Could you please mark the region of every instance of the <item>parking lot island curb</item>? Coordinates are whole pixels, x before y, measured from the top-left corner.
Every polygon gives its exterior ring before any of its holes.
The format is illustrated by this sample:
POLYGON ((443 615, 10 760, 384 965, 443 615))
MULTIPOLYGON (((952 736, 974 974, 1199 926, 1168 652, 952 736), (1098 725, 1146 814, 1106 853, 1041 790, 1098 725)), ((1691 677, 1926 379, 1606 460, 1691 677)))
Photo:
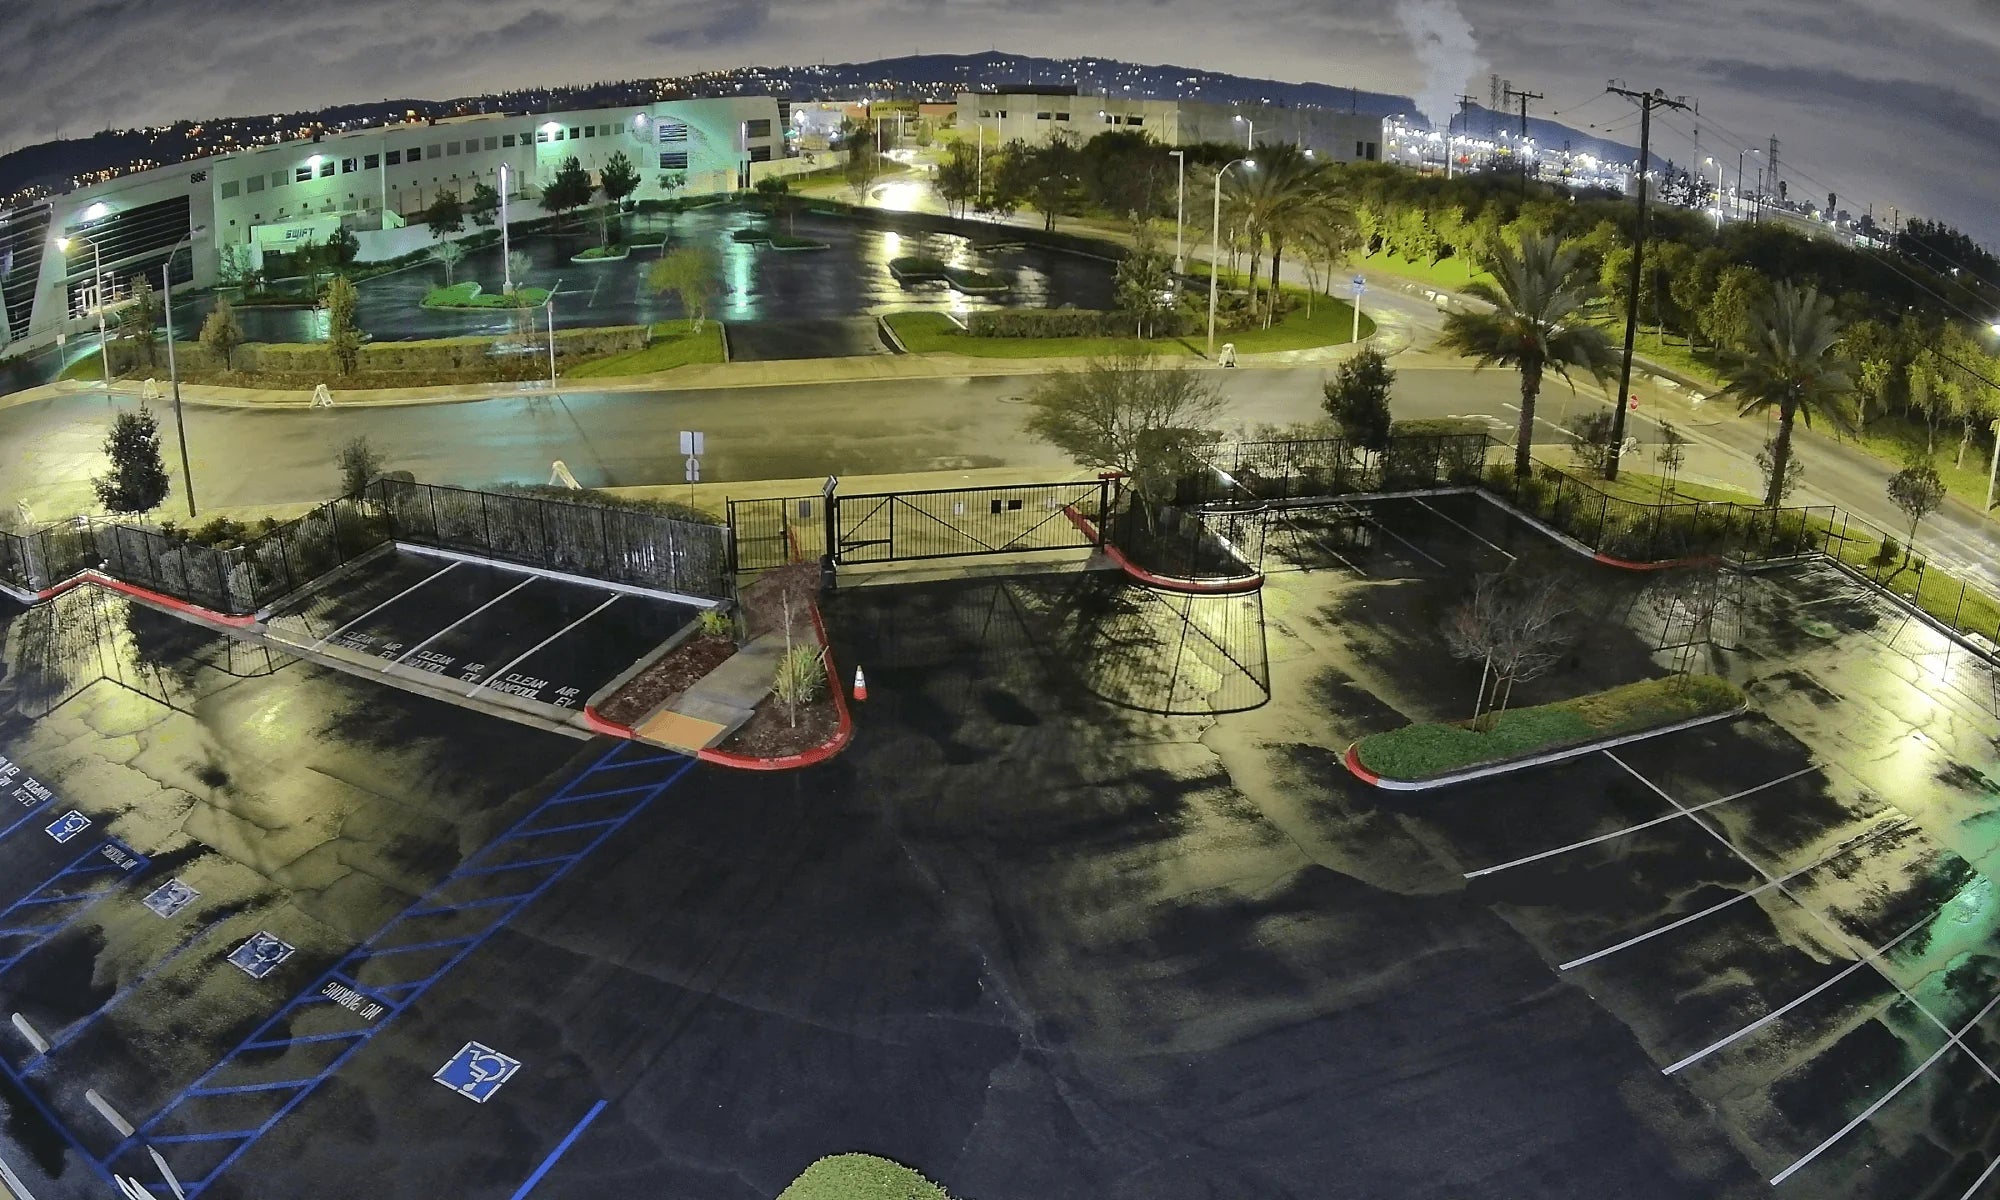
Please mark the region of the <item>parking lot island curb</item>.
POLYGON ((1747 712, 1748 706, 1744 705, 1725 712, 1708 714, 1672 724, 1577 744, 1545 753, 1507 760, 1445 775, 1416 780, 1385 777, 1367 768, 1358 757, 1358 739, 1347 747, 1342 760, 1349 772, 1366 784, 1386 790, 1409 792, 1426 791, 1506 774, 1527 768, 1551 764, 1644 740, 1738 717, 1747 712))
POLYGON ((1097 525, 1066 504, 1063 511, 1076 528, 1097 545, 1108 558, 1136 582, 1160 590, 1194 595, 1239 594, 1258 591, 1266 581, 1262 573, 1215 580, 1200 580, 1158 575, 1135 564, 1114 544, 1107 539, 1101 539, 1097 525))
POLYGON ((37 594, 37 601, 46 601, 83 584, 94 585, 201 622, 228 628, 247 629, 258 623, 255 614, 234 616, 218 612, 117 579, 94 570, 86 570, 37 594))

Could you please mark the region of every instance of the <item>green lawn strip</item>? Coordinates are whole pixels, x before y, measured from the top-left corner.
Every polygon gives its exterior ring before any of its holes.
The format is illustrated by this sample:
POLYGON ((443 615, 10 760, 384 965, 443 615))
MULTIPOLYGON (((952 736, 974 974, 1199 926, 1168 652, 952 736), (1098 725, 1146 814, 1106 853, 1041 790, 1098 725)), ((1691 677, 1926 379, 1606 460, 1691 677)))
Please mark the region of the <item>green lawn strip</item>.
POLYGON ((888 314, 886 319, 905 348, 912 354, 941 353, 987 358, 1045 358, 1088 357, 1140 353, 1152 353, 1168 356, 1192 355, 1193 348, 1180 340, 1094 337, 1048 338, 971 337, 944 314, 932 312, 903 312, 888 314))
POLYGON ((1580 467, 1565 469, 1567 474, 1595 490, 1607 493, 1618 499, 1644 504, 1651 504, 1722 501, 1743 504, 1760 504, 1762 498, 1740 489, 1712 486, 1677 480, 1671 490, 1663 493, 1664 478, 1658 475, 1621 468, 1618 480, 1608 481, 1580 467))
MULTIPOLYGON (((1353 329, 1353 309, 1348 301, 1320 296, 1313 299, 1311 315, 1306 314, 1303 293, 1288 287, 1286 291, 1292 293, 1292 309, 1284 313, 1270 328, 1217 332, 1218 341, 1232 341, 1239 354, 1247 354, 1307 349, 1349 342, 1353 329)), ((1364 312, 1360 324, 1361 337, 1367 338, 1375 331, 1375 324, 1364 312)))
POLYGON ((646 374, 694 364, 723 362, 723 337, 721 324, 708 320, 699 334, 693 332, 691 320, 676 320, 654 324, 652 344, 642 349, 604 356, 564 369, 564 376, 574 378, 596 378, 646 374))
POLYGON ((822 1158, 814 1163, 779 1195, 777 1200, 951 1200, 947 1192, 914 1170, 888 1160, 865 1154, 849 1153, 822 1158))
POLYGON ((58 374, 57 381, 101 382, 104 376, 103 359, 93 343, 89 353, 67 364, 58 374))
MULTIPOLYGON (((1844 539, 1829 539, 1828 544, 1842 562, 1868 577, 1871 581, 1914 603, 1933 618, 1950 627, 1974 632, 2000 643, 2000 600, 1913 554, 1906 565, 1902 550, 1886 561, 1880 560, 1881 543, 1849 527, 1844 539)), ((1815 527, 1825 528, 1824 520, 1814 520, 1815 527)))
POLYGON ((504 293, 483 291, 475 281, 432 289, 420 304, 423 308, 499 309, 536 307, 545 302, 549 294, 547 289, 531 287, 520 287, 510 296, 504 293))
POLYGON ((1361 763, 1372 772, 1395 780, 1420 780, 1601 739, 1657 728, 1702 716, 1730 711, 1744 704, 1744 694, 1728 681, 1707 674, 1641 681, 1574 699, 1501 713, 1488 731, 1477 732, 1460 723, 1418 724, 1363 737, 1356 748, 1361 763))
POLYGON ((617 261, 629 256, 629 248, 622 245, 590 247, 573 256, 573 260, 585 260, 589 261, 606 260, 617 261))
POLYGON ((1433 263, 1412 262, 1387 253, 1381 253, 1360 258, 1356 265, 1365 272, 1376 272, 1427 284, 1442 290, 1459 291, 1475 280, 1493 283, 1492 277, 1465 259, 1452 257, 1433 263))

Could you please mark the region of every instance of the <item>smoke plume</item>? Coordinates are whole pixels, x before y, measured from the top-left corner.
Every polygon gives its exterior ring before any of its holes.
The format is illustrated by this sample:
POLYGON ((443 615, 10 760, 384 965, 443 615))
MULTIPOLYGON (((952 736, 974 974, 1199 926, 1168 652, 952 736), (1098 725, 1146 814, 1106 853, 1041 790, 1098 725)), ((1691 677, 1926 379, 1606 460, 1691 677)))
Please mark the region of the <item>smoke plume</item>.
POLYGON ((1399 0, 1396 9, 1398 20, 1409 39, 1423 72, 1423 85, 1413 96, 1419 109, 1436 129, 1443 130, 1457 109, 1457 96, 1470 79, 1485 69, 1471 27, 1454 0, 1399 0))

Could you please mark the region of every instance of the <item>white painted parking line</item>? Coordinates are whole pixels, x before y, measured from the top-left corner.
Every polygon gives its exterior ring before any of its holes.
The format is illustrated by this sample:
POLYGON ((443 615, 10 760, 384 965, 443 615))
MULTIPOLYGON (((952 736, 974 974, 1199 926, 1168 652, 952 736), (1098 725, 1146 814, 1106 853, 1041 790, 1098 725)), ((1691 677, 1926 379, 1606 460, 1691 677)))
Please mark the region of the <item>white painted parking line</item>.
POLYGON ((1988 1014, 2000 1001, 2000 995, 1996 995, 1973 1017, 1955 1033, 1947 1029, 1948 1041, 1897 1084, 1835 1133, 1770 1180, 1771 1186, 1778 1186, 1871 1117, 1921 1075, 1949 1050, 1955 1046, 1964 1049, 1960 1038, 1988 1014))
MULTIPOLYGON (((1768 891, 1782 888, 1785 883, 1858 849, 1894 830, 1906 827, 1908 818, 1884 825, 1861 839, 1842 845, 1823 857, 1784 876, 1774 879, 1766 875, 1767 882, 1709 907, 1642 934, 1627 939, 1617 944, 1560 965, 1558 969, 1565 971, 1600 959, 1618 951, 1644 942, 1768 891)), ((1766 874, 1752 865, 1761 874, 1766 874)))
POLYGON ((1360 519, 1390 537, 1400 542, 1413 552, 1442 569, 1447 569, 1446 564, 1425 552, 1407 539, 1399 535, 1378 520, 1371 512, 1352 504, 1339 506, 1347 509, 1360 519))
POLYGON ((2000 1156, 1996 1156, 1961 1196, 1959 1200, 1970 1200, 1974 1194, 2000 1167, 2000 1156))
MULTIPOLYGON (((1740 850, 1721 832, 1697 820, 1696 824, 1769 882, 1764 886, 1777 888, 1800 909, 1810 915, 1829 933, 1836 943, 1867 962, 1874 963, 1883 979, 1915 1010, 1921 1013, 1963 1050, 1995 1083, 2000 1083, 2000 1074, 1971 1048, 1960 1043, 1958 1037, 1941 1019, 1891 976, 1875 957, 1875 952, 1864 950, 1820 911, 1808 905, 1783 885, 1811 866, 1777 879, 1740 850)), ((1609 750, 1606 756, 1676 807, 1682 807, 1677 800, 1625 763, 1609 750)), ((1907 815, 1902 821, 1889 823, 1850 848, 1855 848, 1908 821, 1907 815)))
POLYGON ((511 588, 464 615, 409 649, 388 665, 396 665, 430 645, 453 630, 511 596, 534 581, 535 577, 529 576, 511 588))
POLYGON ((475 696, 483 689, 525 660, 598 614, 621 598, 615 594, 588 613, 545 639, 493 672, 465 694, 468 698, 475 696))
POLYGON ((1516 559, 1516 555, 1502 548, 1476 532, 1469 527, 1455 520, 1419 498, 1415 502, 1441 519, 1455 526, 1491 549, 1512 561, 1516 559))
POLYGON ((312 644, 312 649, 318 650, 337 637, 408 595, 450 571, 460 564, 455 561, 448 566, 428 576, 346 623, 312 644))
POLYGON ((1640 831, 1756 793, 1819 770, 1816 766, 1809 766, 1769 781, 1692 807, 1676 806, 1677 810, 1649 820, 1603 834, 1484 868, 1464 873, 1465 878, 1475 878, 1552 857, 1640 831))

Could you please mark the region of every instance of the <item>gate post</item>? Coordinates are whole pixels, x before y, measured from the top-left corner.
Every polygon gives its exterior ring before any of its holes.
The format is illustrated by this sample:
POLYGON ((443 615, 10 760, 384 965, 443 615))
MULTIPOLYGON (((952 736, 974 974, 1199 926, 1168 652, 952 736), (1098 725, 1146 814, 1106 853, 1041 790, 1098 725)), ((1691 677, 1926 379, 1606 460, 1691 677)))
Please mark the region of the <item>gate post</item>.
POLYGON ((1098 481, 1099 501, 1095 525, 1096 530, 1095 547, 1101 551, 1105 543, 1107 525, 1110 515, 1110 492, 1111 480, 1101 475, 1098 481))
POLYGON ((838 505, 837 476, 829 475, 823 487, 824 557, 830 568, 840 564, 839 550, 837 510, 838 505))

